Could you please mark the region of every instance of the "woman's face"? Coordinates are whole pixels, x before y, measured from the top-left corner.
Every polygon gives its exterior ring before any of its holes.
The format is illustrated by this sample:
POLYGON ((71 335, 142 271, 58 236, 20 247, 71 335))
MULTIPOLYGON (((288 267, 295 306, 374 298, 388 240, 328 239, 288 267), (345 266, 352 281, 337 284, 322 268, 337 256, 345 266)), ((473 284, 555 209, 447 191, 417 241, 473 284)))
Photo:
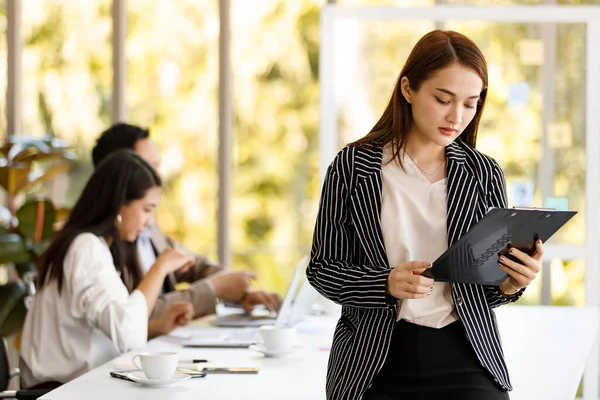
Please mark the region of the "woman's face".
POLYGON ((413 126, 410 135, 417 135, 426 142, 432 142, 442 147, 446 147, 460 135, 473 119, 477 110, 479 98, 483 88, 483 82, 477 73, 473 70, 458 64, 454 64, 438 71, 422 83, 418 91, 410 90, 408 78, 403 77, 401 84, 402 92, 406 100, 411 104, 413 119, 413 126))
POLYGON ((162 188, 157 185, 147 190, 143 198, 132 201, 126 205, 121 206, 120 214, 121 216, 121 223, 116 223, 121 240, 129 242, 134 242, 142 231, 153 223, 153 219, 154 211, 160 202, 162 192, 162 188))

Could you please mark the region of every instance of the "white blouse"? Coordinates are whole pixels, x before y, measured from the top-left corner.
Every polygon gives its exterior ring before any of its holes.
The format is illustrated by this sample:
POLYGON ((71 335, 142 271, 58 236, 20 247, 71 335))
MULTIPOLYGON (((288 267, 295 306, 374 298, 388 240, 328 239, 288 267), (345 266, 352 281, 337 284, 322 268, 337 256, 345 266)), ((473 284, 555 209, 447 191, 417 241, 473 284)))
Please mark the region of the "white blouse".
POLYGON ((63 264, 64 278, 61 296, 58 294, 57 281, 53 280, 35 295, 23 328, 21 352, 22 377, 25 388, 39 383, 49 381, 67 382, 127 351, 145 346, 147 341, 148 317, 147 303, 144 295, 136 290, 129 294, 116 269, 109 248, 104 240, 90 233, 83 233, 76 237, 69 248, 63 264))
MULTIPOLYGON (((447 217, 446 178, 431 184, 410 158, 404 153, 403 160, 404 170, 395 162, 387 163, 392 157, 391 147, 386 147, 383 154, 382 167, 382 196, 381 227, 389 264, 391 269, 404 262, 417 260, 434 261, 447 249, 447 217)), ((448 283, 435 282, 432 294, 424 298, 399 301, 397 320, 403 319, 416 324, 433 328, 441 328, 457 320, 458 316, 454 310, 448 283)))

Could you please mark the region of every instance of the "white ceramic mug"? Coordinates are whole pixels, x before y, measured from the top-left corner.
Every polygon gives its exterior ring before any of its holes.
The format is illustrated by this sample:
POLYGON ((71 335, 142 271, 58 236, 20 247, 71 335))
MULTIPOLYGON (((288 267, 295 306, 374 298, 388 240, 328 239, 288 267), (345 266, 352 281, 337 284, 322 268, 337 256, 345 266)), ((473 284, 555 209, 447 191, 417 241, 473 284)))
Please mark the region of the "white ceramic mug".
POLYGON ((260 332, 263 344, 267 350, 274 351, 284 351, 290 349, 295 343, 296 330, 294 327, 269 325, 260 327, 260 332))
POLYGON ((154 353, 142 353, 134 356, 132 362, 138 369, 142 370, 148 379, 157 380, 167 380, 172 378, 175 373, 178 363, 178 354, 174 352, 158 352, 154 353))

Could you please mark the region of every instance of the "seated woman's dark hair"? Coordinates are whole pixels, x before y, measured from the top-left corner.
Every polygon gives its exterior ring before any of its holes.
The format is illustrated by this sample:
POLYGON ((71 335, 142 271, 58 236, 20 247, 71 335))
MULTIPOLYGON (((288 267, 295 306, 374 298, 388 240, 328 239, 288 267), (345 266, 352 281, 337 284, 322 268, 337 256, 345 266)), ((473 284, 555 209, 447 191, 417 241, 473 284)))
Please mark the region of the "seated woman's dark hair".
POLYGON ((111 251, 116 268, 120 270, 122 280, 131 292, 141 280, 141 272, 135 250, 135 243, 128 243, 121 240, 115 222, 122 206, 144 197, 150 188, 162 185, 160 178, 151 166, 131 150, 119 150, 110 155, 99 164, 87 183, 81 195, 72 210, 69 219, 42 256, 39 263, 37 283, 39 290, 52 280, 57 279, 58 293, 61 293, 64 278, 63 263, 71 244, 77 235, 88 232, 104 238, 109 239, 111 251))

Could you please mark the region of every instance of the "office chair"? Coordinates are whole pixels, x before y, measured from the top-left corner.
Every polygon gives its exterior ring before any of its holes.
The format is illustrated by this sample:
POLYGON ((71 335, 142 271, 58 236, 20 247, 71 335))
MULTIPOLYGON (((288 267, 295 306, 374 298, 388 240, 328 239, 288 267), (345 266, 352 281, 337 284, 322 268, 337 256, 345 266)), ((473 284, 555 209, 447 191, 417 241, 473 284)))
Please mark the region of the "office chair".
POLYGON ((31 296, 31 289, 27 287, 32 283, 33 277, 29 276, 23 281, 19 280, 0 286, 0 296, 3 300, 3 304, 0 307, 0 399, 34 400, 50 391, 49 389, 24 390, 7 390, 11 381, 19 377, 20 373, 19 369, 9 370, 8 355, 4 335, 14 333, 21 329, 31 296))
POLYGON ((1 335, 0 337, 0 399, 34 400, 42 396, 50 391, 50 389, 19 390, 7 390, 9 385, 12 380, 17 378, 21 375, 18 367, 11 371, 9 370, 8 357, 5 340, 1 335))

